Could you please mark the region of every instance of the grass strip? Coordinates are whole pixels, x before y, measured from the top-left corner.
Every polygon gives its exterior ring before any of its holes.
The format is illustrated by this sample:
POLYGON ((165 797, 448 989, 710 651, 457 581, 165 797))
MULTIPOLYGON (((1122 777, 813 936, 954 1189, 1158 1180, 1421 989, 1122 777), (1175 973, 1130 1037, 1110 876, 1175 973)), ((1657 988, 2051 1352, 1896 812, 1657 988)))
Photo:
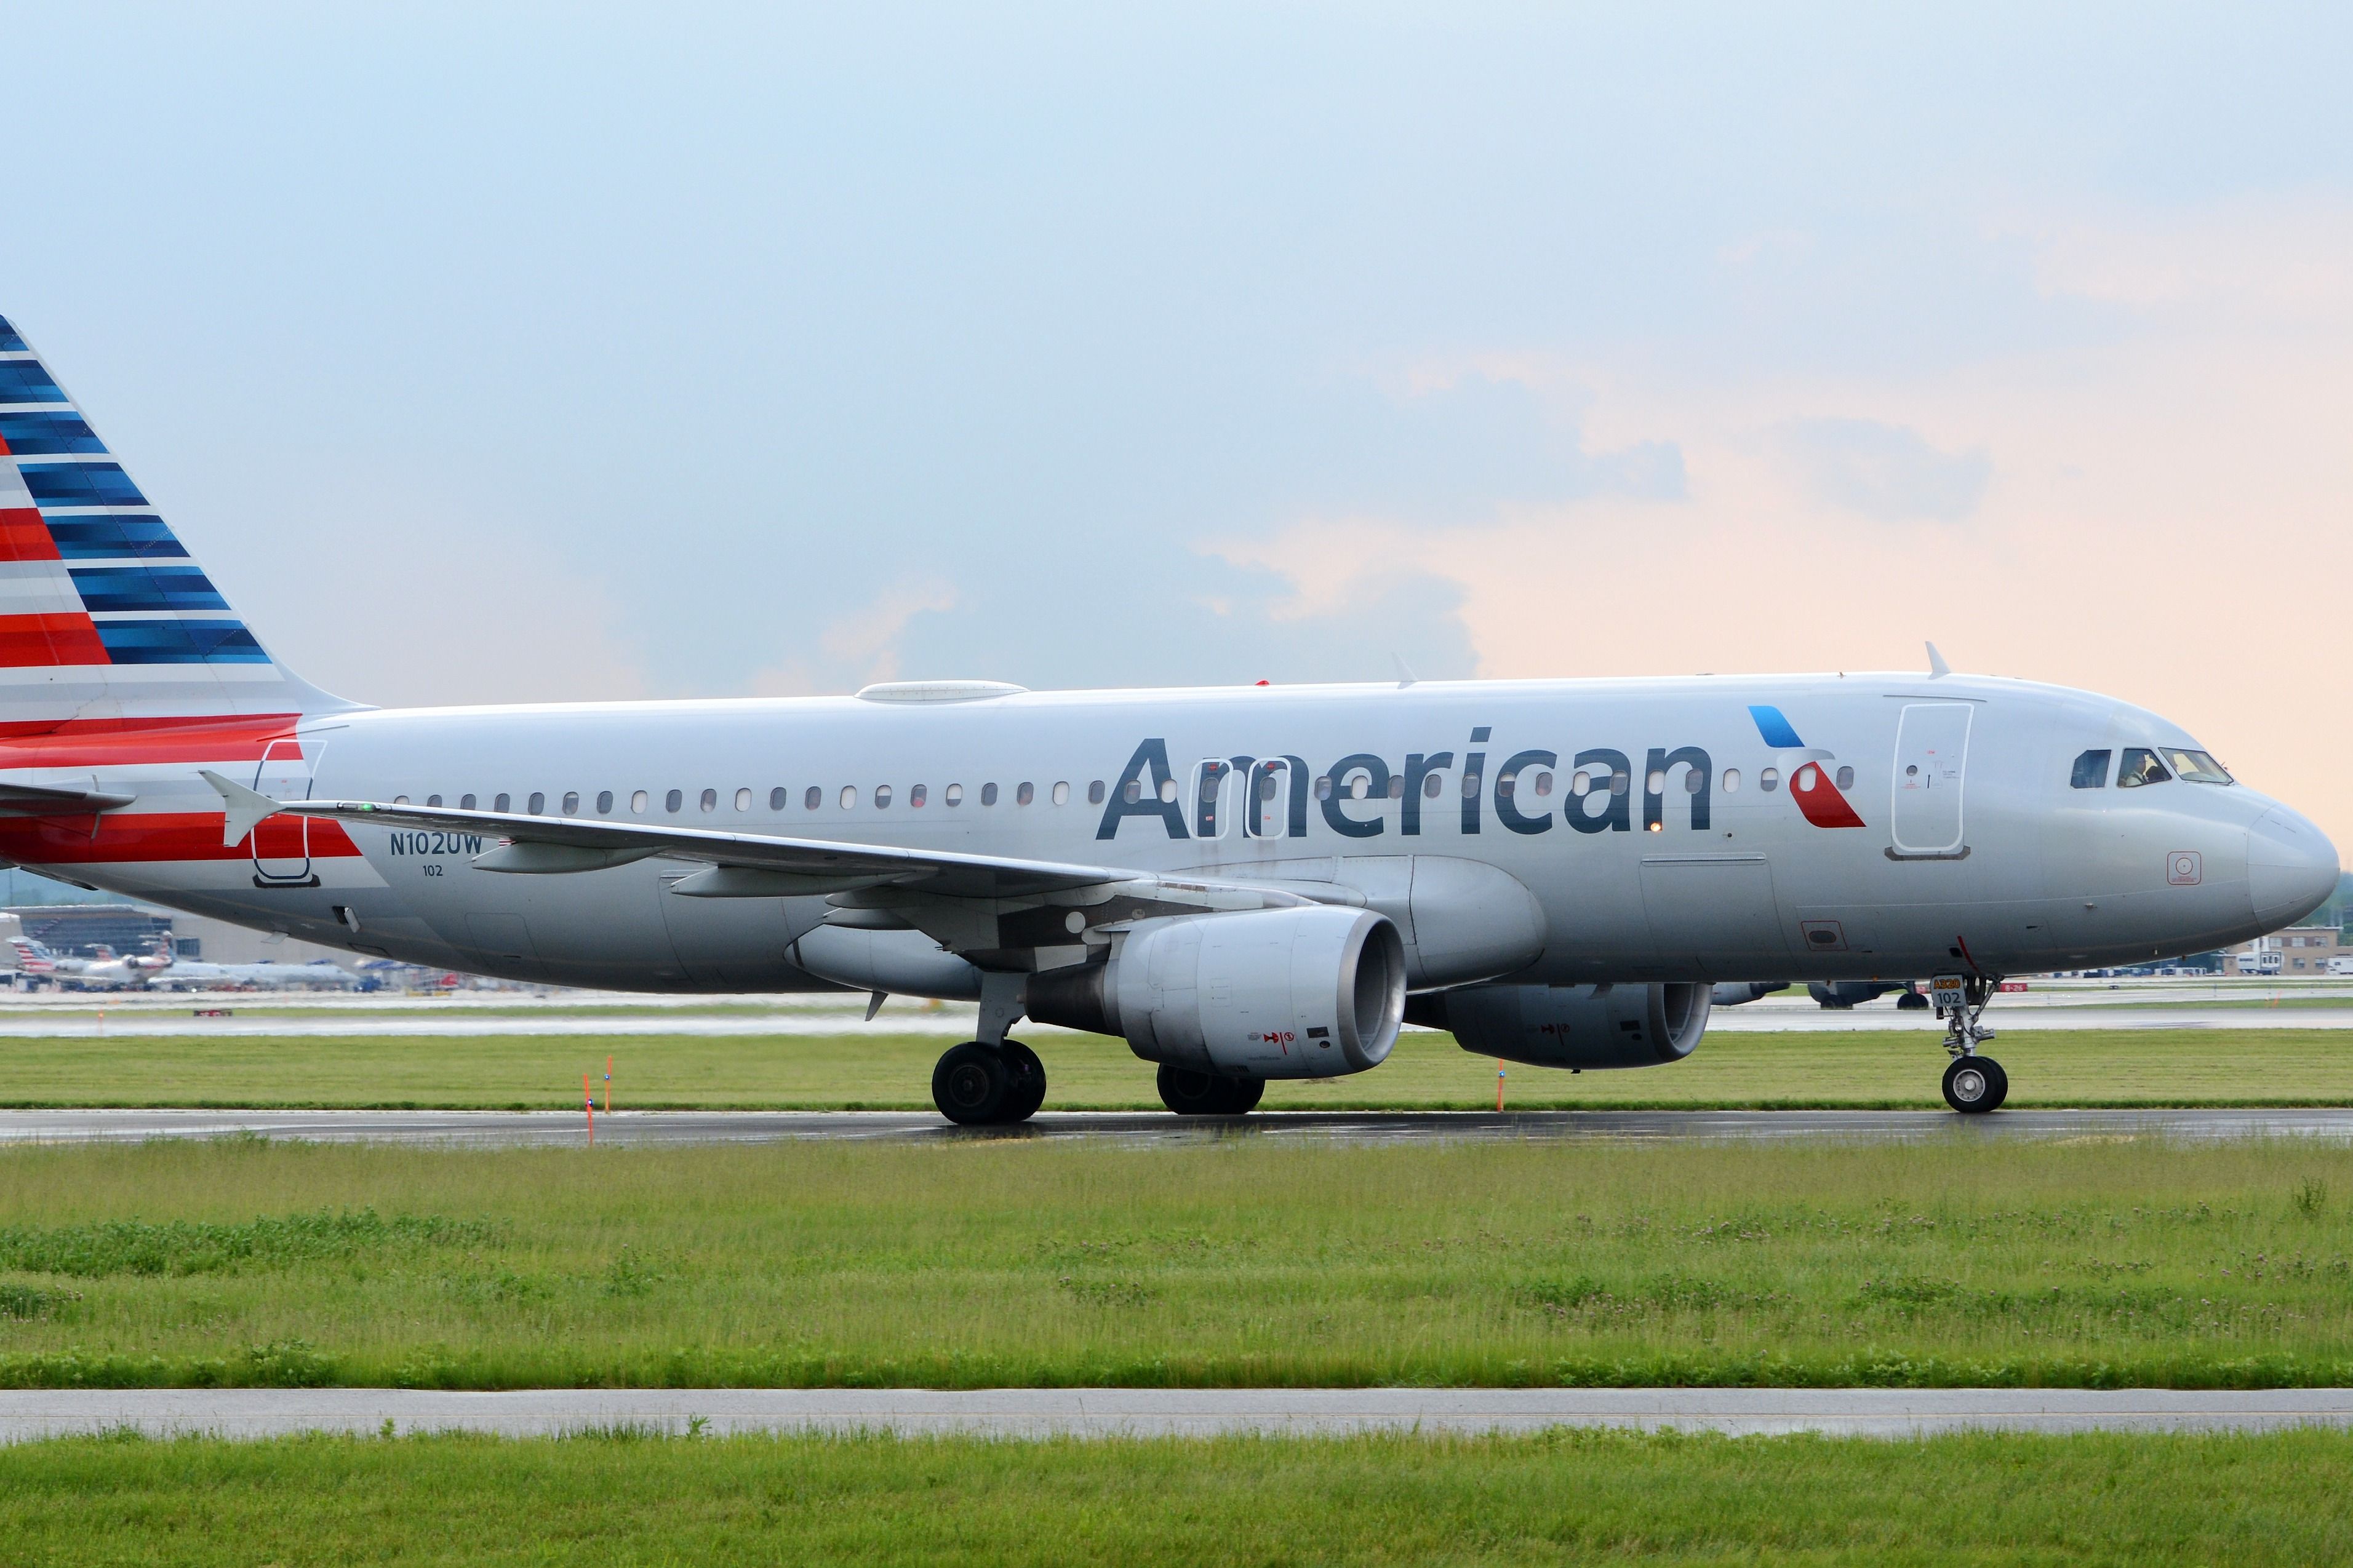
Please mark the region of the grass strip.
POLYGON ((140 1563, 1525 1563, 1627 1558, 1666 1563, 2313 1563, 2353 1557, 2353 1519, 2341 1505, 2353 1474, 2353 1436, 2311 1430, 2258 1436, 1958 1436, 1914 1442, 1658 1436, 1567 1431, 1529 1437, 1052 1441, 649 1438, 626 1433, 551 1441, 437 1438, 47 1442, 0 1453, 0 1536, 16 1560, 140 1563))
MULTIPOLYGON (((930 1074, 946 1042, 938 1036, 500 1036, 374 1037, 328 1035, 0 1039, 0 1106, 577 1110, 584 1070, 601 1087, 607 1057, 615 1060, 615 1102, 623 1109, 931 1109, 930 1074)), ((2343 1031, 2253 1027, 2226 1030, 2015 1031, 1993 1048, 2010 1074, 2010 1105, 2027 1107, 2353 1106, 2353 1055, 2343 1031)), ((1646 1070, 1577 1073, 1506 1064, 1505 1103, 1512 1109, 1939 1109, 1944 1056, 1932 1027, 1901 1033, 1715 1033, 1687 1061, 1646 1070)), ((1417 1032, 1404 1036, 1389 1061, 1370 1073, 1268 1086, 1267 1109, 1493 1109, 1499 1064, 1461 1050, 1448 1035, 1417 1032)), ((1049 1068, 1049 1109, 1160 1110, 1152 1068, 1115 1038, 1044 1034, 1033 1041, 1049 1068)))
POLYGON ((2353 1150, 2295 1139, 2181 1146, 2149 1137, 2004 1144, 1957 1137, 1896 1145, 1545 1143, 1344 1146, 1255 1139, 1169 1149, 1021 1142, 459 1151, 237 1142, 0 1149, 0 1230, 17 1248, 0 1268, 0 1384, 20 1386, 387 1384, 436 1387, 782 1385, 1656 1385, 2253 1387, 2353 1384, 2353 1150))

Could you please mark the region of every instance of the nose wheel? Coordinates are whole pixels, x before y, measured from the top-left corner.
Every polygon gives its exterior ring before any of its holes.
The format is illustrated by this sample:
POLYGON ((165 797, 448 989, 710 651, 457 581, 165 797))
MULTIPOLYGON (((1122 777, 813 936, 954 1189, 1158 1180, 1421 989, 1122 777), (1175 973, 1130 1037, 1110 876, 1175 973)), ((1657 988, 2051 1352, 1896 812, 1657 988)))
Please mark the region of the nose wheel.
POLYGON ((2005 1100, 2008 1089, 2007 1074, 1998 1062, 1988 1057, 1970 1055, 1954 1058, 1943 1077, 1943 1094, 1952 1110, 1967 1115, 1996 1110, 2005 1100))
POLYGON ((1996 1031, 1982 1025, 1981 1015, 1999 984, 1999 977, 1981 975, 1940 975, 1932 979, 1930 996, 1937 1016, 1947 1026, 1943 1043, 1952 1058, 1943 1077, 1943 1096, 1953 1110, 1963 1114, 1985 1113, 1999 1109, 2007 1098, 2007 1074, 1998 1062, 1978 1053, 1978 1046, 1995 1037, 1996 1031))

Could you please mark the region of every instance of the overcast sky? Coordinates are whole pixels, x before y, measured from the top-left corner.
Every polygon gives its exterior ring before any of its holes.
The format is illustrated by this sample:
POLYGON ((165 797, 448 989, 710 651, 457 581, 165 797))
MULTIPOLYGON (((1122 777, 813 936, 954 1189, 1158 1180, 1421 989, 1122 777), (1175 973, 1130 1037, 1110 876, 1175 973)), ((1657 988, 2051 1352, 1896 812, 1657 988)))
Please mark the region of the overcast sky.
POLYGON ((2344 7, 13 7, 0 11, 14 196, 0 227, 0 300, 269 645, 316 683, 375 702, 841 690, 894 673, 1083 685, 1389 677, 1397 655, 1427 678, 1919 667, 1929 637, 1957 667, 2089 686, 2160 709, 2353 843, 2345 605, 2353 527, 2353 26, 2344 7))

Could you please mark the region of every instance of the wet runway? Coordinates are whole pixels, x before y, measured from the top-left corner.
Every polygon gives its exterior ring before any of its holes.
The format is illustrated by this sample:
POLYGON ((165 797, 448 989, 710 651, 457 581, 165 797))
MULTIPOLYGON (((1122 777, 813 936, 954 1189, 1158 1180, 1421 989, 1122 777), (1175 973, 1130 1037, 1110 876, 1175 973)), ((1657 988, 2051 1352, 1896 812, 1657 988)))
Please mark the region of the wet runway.
MULTIPOLYGON (((902 1142, 1097 1141, 1132 1146, 1196 1143, 1245 1138, 1350 1143, 1617 1140, 1717 1142, 1811 1140, 1851 1142, 2062 1140, 2154 1137, 2200 1142, 2255 1136, 2293 1136, 2353 1143, 2353 1109, 2132 1109, 2125 1110, 2013 1110, 1972 1119, 1934 1110, 1622 1110, 1494 1112, 1334 1111, 1263 1112, 1241 1119, 1187 1119, 1163 1112, 1044 1112, 1016 1129, 960 1129, 926 1111, 624 1111, 596 1116, 594 1140, 600 1145, 654 1145, 819 1140, 902 1142)), ((589 1140, 585 1118, 576 1111, 364 1110, 217 1110, 168 1109, 0 1110, 0 1142, 113 1142, 248 1135, 278 1139, 478 1147, 583 1145, 589 1140)))
POLYGON ((2262 1431, 2305 1426, 2353 1426, 2353 1389, 2309 1389, 2244 1392, 2144 1390, 1430 1389, 1187 1390, 568 1390, 463 1393, 410 1390, 148 1390, 0 1391, 0 1443, 130 1429, 158 1438, 189 1434, 252 1438, 311 1432, 368 1435, 463 1431, 539 1437, 621 1428, 684 1435, 885 1432, 905 1436, 964 1434, 1000 1438, 1344 1435, 1382 1431, 1440 1435, 1525 1433, 1566 1426, 1904 1438, 1970 1429, 2042 1433, 2262 1431))

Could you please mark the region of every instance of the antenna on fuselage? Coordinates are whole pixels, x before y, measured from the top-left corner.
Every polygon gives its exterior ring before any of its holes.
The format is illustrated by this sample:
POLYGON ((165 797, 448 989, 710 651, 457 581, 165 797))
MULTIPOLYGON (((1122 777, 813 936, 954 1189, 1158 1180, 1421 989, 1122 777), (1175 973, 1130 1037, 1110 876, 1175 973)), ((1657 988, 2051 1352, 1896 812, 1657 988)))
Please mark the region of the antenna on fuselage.
POLYGON ((1933 642, 1929 641, 1926 645, 1929 666, 1929 679, 1939 679, 1951 673, 1949 667, 1933 642))

